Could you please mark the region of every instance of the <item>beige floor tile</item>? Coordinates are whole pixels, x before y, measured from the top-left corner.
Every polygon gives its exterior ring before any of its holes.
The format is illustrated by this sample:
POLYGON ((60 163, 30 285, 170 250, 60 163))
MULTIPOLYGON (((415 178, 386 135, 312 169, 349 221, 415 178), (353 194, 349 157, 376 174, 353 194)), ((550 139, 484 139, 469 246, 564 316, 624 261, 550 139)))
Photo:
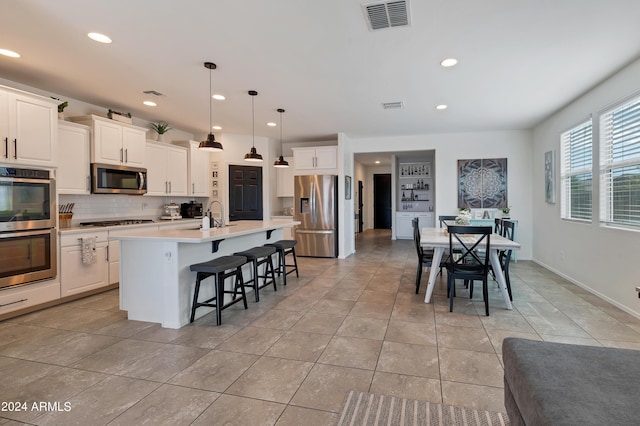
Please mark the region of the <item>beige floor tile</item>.
POLYGON ((503 381, 504 371, 500 362, 496 354, 454 349, 440 348, 439 352, 441 379, 444 381, 451 381, 486 386, 503 387, 503 381))
POLYGON ((95 330, 95 334, 101 334, 111 336, 126 338, 130 337, 155 325, 154 323, 122 319, 97 330, 95 330))
POLYGON ((325 313, 330 314, 345 315, 349 313, 355 303, 354 301, 346 300, 334 299, 326 298, 326 294, 324 298, 318 301, 311 310, 313 312, 325 313))
POLYGON ((224 393, 287 404, 290 400, 308 374, 314 364, 309 362, 297 361, 279 358, 262 357, 238 378, 224 393))
POLYGON ((533 340, 543 340, 538 334, 532 333, 524 333, 516 332, 501 330, 487 330, 487 333, 494 347, 497 354, 502 354, 502 343, 505 337, 515 337, 533 340))
POLYGON ((143 330, 131 336, 132 339, 139 340, 143 340, 153 342, 164 343, 168 343, 178 338, 184 334, 186 334, 185 327, 181 329, 176 329, 162 328, 160 324, 154 324, 153 326, 143 330))
POLYGON ((363 317, 347 316, 335 335, 347 337, 355 337, 367 339, 380 340, 384 339, 389 321, 383 319, 379 319, 363 317))
POLYGON ((256 362, 259 357, 256 355, 213 350, 182 371, 172 378, 169 382, 173 384, 210 391, 223 392, 239 377, 256 362))
POLYGON ((444 325, 439 325, 436 327, 438 346, 442 348, 461 349, 474 351, 494 353, 494 348, 485 329, 464 327, 456 327, 444 325))
POLYGON ((391 319, 389 322, 385 339, 387 341, 425 345, 436 346, 437 342, 435 328, 435 324, 426 323, 426 324, 402 321, 391 319))
POLYGON ((327 334, 334 335, 342 323, 346 315, 326 314, 313 312, 309 312, 296 323, 292 328, 292 330, 303 332, 306 332, 322 334, 327 334))
POLYGON ((0 395, 4 395, 27 386, 32 382, 36 381, 48 375, 62 370, 62 367, 46 364, 13 358, 4 357, 0 356, 0 376, 3 380, 0 380, 0 395))
POLYGON ((221 394, 217 393, 164 384, 112 421, 108 426, 128 426, 132 425, 141 426, 145 425, 156 426, 164 425, 168 426, 189 425, 221 394))
POLYGON ((348 288, 342 287, 338 285, 332 289, 324 295, 324 299, 330 299, 351 301, 355 302, 359 298, 363 291, 363 289, 353 288, 348 288))
POLYGON ((457 405, 472 408, 478 410, 485 410, 506 413, 504 405, 504 389, 495 387, 475 385, 442 380, 442 387, 443 403, 449 405, 457 405))
POLYGON ((393 307, 393 303, 389 303, 385 304, 380 303, 362 302, 358 301, 354 306, 351 311, 349 315, 356 316, 375 318, 384 319, 388 320, 390 318, 393 307))
MULTIPOLYGON (((540 336, 544 341, 551 342, 572 344, 576 345, 599 346, 597 347, 606 346, 597 340, 592 338, 586 338, 567 336, 561 336, 541 334, 540 336)), ((640 348, 640 344, 637 344, 637 347, 640 348)))
POLYGON ((214 401, 191 425, 196 426, 227 425, 236 425, 269 426, 274 425, 286 407, 286 405, 282 404, 224 394, 214 401))
POLYGON ((362 293, 358 299, 358 302, 378 303, 385 304, 394 303, 396 299, 396 293, 384 291, 371 290, 367 288, 362 293))
POLYGON ((440 373, 438 367, 438 352, 436 347, 384 341, 376 370, 377 371, 431 378, 440 379, 440 373))
POLYGON ((246 327, 235 334, 216 348, 217 349, 227 351, 248 353, 261 355, 269 349, 284 333, 284 331, 254 327, 246 327))
POLYGON ((242 329, 242 327, 235 325, 223 323, 221 326, 190 325, 180 328, 180 336, 170 341, 171 344, 212 349, 215 348, 242 329))
POLYGON ((287 331, 265 354, 267 356, 276 357, 302 361, 316 362, 330 341, 332 337, 331 335, 291 331, 287 331))
POLYGON ((354 390, 364 392, 368 392, 373 376, 373 371, 329 365, 316 364, 298 390, 290 403, 292 405, 316 409, 326 411, 339 412, 345 397, 349 390, 354 390))
POLYGON ((335 413, 293 406, 287 406, 275 426, 298 426, 302 425, 309 426, 324 426, 336 424, 340 414, 335 413))
POLYGON ((84 425, 90 418, 92 424, 106 424, 125 411, 159 387, 160 383, 115 376, 111 376, 69 399, 70 411, 56 411, 45 414, 36 421, 41 425, 84 425))
POLYGON ((421 377, 412 376, 376 371, 371 387, 370 393, 389 395, 401 398, 421 400, 437 403, 442 403, 440 380, 421 377))
POLYGON ((432 304, 401 303, 395 303, 392 313, 391 318, 395 320, 424 323, 428 324, 430 323, 434 323, 434 310, 432 304))
POLYGON ((307 312, 317 303, 317 299, 312 299, 299 295, 300 291, 299 289, 294 295, 289 297, 276 305, 276 309, 284 310, 288 310, 302 312, 307 312))
POLYGON ((358 368, 373 370, 376 366, 382 345, 381 341, 349 337, 344 337, 334 336, 318 360, 319 363, 358 368))
POLYGON ((301 318, 304 313, 303 312, 272 309, 250 324, 252 327, 269 328, 273 329, 286 330, 290 328, 301 318))

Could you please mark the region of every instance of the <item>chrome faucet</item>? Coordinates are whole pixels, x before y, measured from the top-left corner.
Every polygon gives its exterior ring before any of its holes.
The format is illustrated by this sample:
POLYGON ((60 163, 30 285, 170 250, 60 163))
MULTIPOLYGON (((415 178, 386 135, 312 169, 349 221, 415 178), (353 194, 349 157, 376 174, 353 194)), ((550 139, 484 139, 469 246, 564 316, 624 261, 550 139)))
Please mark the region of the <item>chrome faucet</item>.
POLYGON ((221 227, 221 228, 225 226, 224 217, 225 216, 224 207, 222 203, 218 200, 212 200, 209 204, 207 211, 211 213, 212 213, 212 209, 211 209, 213 204, 219 204, 221 212, 221 216, 219 220, 216 220, 212 215, 213 224, 212 222, 212 227, 221 227))

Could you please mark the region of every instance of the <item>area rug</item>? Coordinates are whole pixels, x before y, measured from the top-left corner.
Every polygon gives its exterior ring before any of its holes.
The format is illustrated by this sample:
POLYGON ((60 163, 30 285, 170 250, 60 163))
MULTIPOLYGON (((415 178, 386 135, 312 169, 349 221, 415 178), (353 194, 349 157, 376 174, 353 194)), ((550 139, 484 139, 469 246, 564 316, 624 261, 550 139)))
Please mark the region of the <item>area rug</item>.
POLYGON ((385 395, 380 395, 351 391, 347 394, 342 411, 337 424, 339 426, 425 426, 447 426, 451 425, 478 426, 510 425, 507 414, 480 410, 457 406, 446 405, 424 401, 406 399, 385 395))

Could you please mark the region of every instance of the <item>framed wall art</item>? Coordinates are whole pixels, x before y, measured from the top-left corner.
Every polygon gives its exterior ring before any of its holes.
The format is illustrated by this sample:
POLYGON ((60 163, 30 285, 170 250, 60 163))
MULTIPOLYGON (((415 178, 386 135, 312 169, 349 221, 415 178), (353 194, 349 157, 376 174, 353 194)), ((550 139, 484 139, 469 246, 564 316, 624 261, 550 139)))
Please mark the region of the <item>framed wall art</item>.
POLYGON ((551 204, 555 204, 556 200, 555 189, 556 171, 555 150, 552 150, 545 152, 544 156, 545 178, 545 202, 551 204))
POLYGON ((350 200, 352 197, 352 187, 351 189, 352 184, 352 180, 351 176, 345 176, 345 198, 346 200, 350 200))
POLYGON ((507 158, 498 158, 496 159, 480 159, 458 160, 458 208, 503 208, 508 206, 507 193, 507 158))

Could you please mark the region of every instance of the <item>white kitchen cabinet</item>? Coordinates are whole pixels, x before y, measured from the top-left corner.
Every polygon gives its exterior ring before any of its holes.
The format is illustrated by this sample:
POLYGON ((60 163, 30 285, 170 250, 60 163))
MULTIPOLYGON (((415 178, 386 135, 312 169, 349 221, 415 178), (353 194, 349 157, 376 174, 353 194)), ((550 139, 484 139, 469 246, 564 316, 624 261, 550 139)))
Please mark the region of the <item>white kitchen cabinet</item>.
POLYGON ((147 129, 128 124, 115 121, 99 116, 92 115, 90 116, 73 117, 68 120, 90 126, 92 131, 91 148, 91 163, 99 163, 117 165, 123 165, 145 168, 145 153, 146 135, 147 129))
POLYGON ((146 144, 147 172, 147 195, 164 196, 188 196, 188 150, 183 147, 165 143, 148 141, 146 144))
POLYGON ((196 197, 210 197, 209 186, 209 156, 208 152, 198 149, 199 142, 195 141, 172 141, 173 144, 188 148, 189 152, 187 168, 188 170, 188 195, 196 197))
POLYGON ((56 280, 39 282, 0 291, 0 316, 8 313, 13 312, 33 306, 56 300, 60 298, 60 282, 56 280))
POLYGON ((285 160, 289 163, 289 167, 285 168, 276 168, 277 186, 277 197, 294 197, 294 167, 295 162, 293 157, 285 157, 285 160))
POLYGON ((2 144, 0 152, 0 162, 51 167, 57 165, 57 101, 4 87, 0 87, 0 136, 2 144))
POLYGON ((396 228, 395 233, 397 239, 413 239, 413 231, 412 220, 417 217, 419 218, 419 224, 420 228, 425 227, 434 227, 434 214, 431 212, 425 212, 421 213, 415 212, 396 212, 396 222, 395 226, 396 228))
POLYGON ((58 126, 58 154, 57 189, 59 194, 90 194, 90 130, 87 126, 65 121, 59 121, 58 126))
POLYGON ((337 146, 326 146, 324 147, 318 147, 304 148, 298 147, 292 148, 294 155, 294 174, 337 174, 337 146))
POLYGON ((64 297, 107 286, 109 283, 108 236, 108 232, 105 230, 82 233, 73 233, 63 234, 60 239, 61 253, 61 266, 60 277, 61 297, 64 297), (95 262, 88 264, 83 263, 82 250, 82 238, 93 237, 96 239, 95 248, 96 257, 95 262))

